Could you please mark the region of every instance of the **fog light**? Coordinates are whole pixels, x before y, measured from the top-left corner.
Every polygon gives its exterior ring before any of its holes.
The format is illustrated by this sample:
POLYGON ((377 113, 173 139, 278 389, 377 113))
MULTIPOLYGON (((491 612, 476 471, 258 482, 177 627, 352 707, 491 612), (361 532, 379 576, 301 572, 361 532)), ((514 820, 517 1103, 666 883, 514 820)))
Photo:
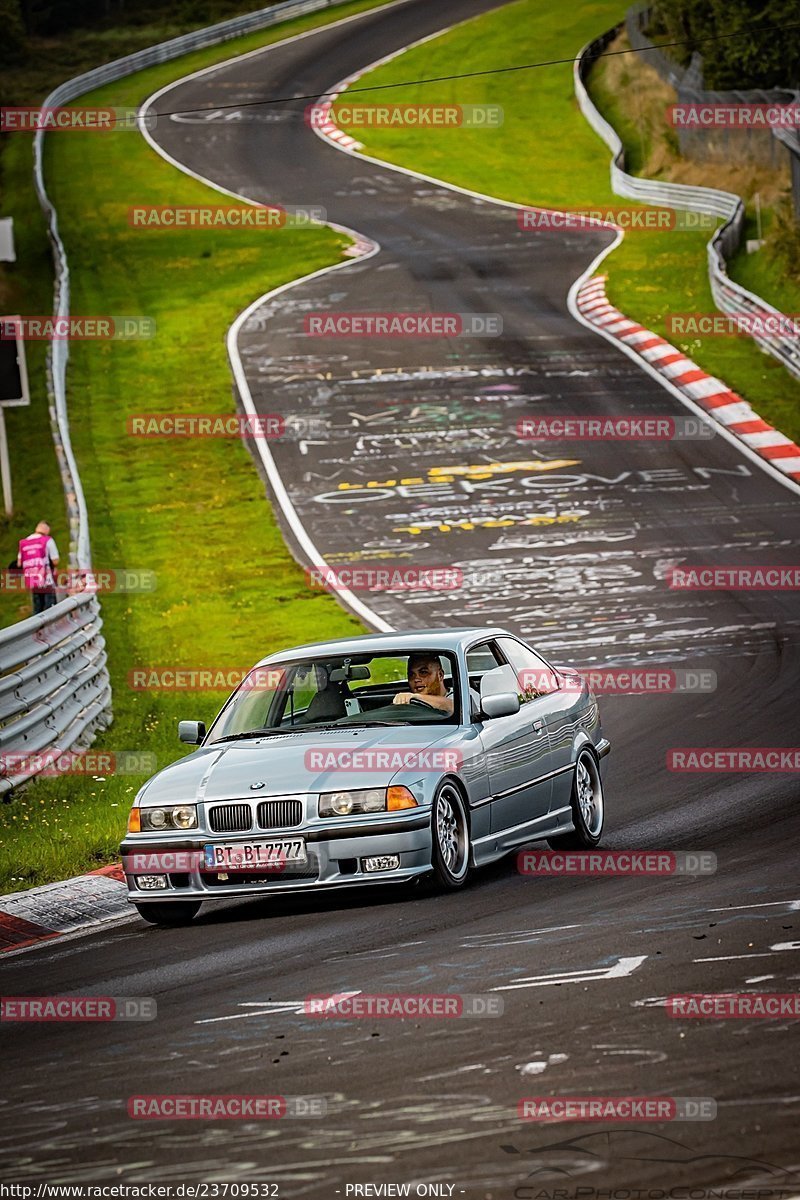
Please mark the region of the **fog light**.
POLYGON ((136 886, 140 890, 161 890, 168 888, 168 881, 166 875, 139 875, 135 877, 136 886))
POLYGON ((383 856, 375 856, 362 859, 362 869, 368 873, 397 869, 400 864, 400 859, 399 855, 385 855, 383 856))

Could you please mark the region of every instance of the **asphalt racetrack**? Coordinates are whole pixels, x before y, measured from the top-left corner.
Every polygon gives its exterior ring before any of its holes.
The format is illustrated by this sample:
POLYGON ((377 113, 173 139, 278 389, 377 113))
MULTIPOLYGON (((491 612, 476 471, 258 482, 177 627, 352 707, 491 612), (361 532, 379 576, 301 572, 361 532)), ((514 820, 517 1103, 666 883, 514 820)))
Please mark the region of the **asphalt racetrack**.
POLYGON ((303 559, 296 521, 329 563, 449 565, 464 571, 461 589, 361 595, 380 620, 395 627, 505 623, 557 661, 585 668, 650 663, 715 672, 715 691, 601 698, 604 727, 613 744, 607 780, 607 848, 713 851, 719 870, 704 877, 540 879, 518 875, 511 860, 480 872, 462 893, 438 897, 400 891, 246 901, 208 909, 186 930, 153 929, 137 922, 7 958, 4 992, 156 996, 160 1018, 151 1024, 43 1025, 3 1031, 5 1073, 16 1100, 0 1131, 8 1177, 93 1182, 271 1181, 280 1196, 334 1198, 356 1184, 447 1184, 440 1194, 490 1199, 620 1195, 627 1189, 727 1188, 730 1200, 757 1186, 765 1197, 799 1195, 797 1022, 786 1019, 689 1020, 668 1017, 663 999, 670 994, 798 989, 797 781, 791 773, 685 773, 666 769, 670 747, 792 746, 798 732, 798 602, 794 592, 686 592, 670 590, 665 575, 672 564, 788 564, 797 560, 799 496, 725 440, 529 443, 516 438, 517 420, 533 415, 687 415, 677 399, 569 313, 566 293, 612 235, 521 231, 514 211, 339 152, 305 124, 304 101, 232 112, 231 106, 288 95, 322 95, 339 80, 412 41, 499 5, 485 0, 410 0, 203 74, 160 95, 155 137, 164 152, 192 171, 252 201, 326 208, 329 219, 380 245, 380 251, 294 286, 255 308, 237 335, 241 361, 257 411, 316 419, 323 436, 276 439, 270 449, 297 519, 279 512, 289 542, 303 559), (470 1020, 314 1020, 301 1012, 305 995, 355 991, 493 993, 505 1000, 502 1017, 470 1020), (177 1093, 324 1095, 327 1116, 271 1122, 131 1121, 128 1095, 177 1093), (715 1120, 541 1125, 517 1119, 520 1098, 556 1095, 711 1097, 715 1120), (314 338, 304 333, 307 314, 363 310, 501 314, 503 336, 444 339, 314 338))

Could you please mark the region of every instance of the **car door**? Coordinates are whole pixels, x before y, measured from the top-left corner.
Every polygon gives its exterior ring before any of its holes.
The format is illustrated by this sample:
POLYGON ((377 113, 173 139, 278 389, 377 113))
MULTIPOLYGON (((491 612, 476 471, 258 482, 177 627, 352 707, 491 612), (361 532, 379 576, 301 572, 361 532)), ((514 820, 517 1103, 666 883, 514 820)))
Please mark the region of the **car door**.
MULTIPOLYGON (((491 834, 498 834, 498 846, 511 846, 535 835, 537 823, 542 823, 549 810, 552 785, 550 777, 550 751, 545 714, 545 703, 535 702, 521 705, 519 712, 509 716, 481 720, 480 734, 485 754, 491 794, 491 834)), ((484 677, 492 675, 493 690, 518 691, 514 670, 505 664, 495 642, 484 642, 467 652, 467 668, 473 688, 477 682, 481 691, 484 677)))
POLYGON ((502 636, 498 641, 498 646, 506 660, 515 668, 521 691, 531 693, 531 700, 522 704, 521 712, 535 705, 537 714, 544 720, 547 729, 553 776, 551 798, 551 806, 553 811, 569 806, 573 777, 573 750, 575 731, 575 710, 577 698, 574 688, 565 688, 559 674, 529 646, 515 638, 502 636))

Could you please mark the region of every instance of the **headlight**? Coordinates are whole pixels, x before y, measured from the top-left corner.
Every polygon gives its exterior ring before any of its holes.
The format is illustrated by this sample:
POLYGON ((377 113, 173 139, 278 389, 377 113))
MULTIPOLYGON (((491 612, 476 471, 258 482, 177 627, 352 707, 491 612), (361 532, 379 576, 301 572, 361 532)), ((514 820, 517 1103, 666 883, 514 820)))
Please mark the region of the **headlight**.
POLYGON ((172 810, 172 820, 176 828, 183 829, 193 828, 197 826, 197 816, 196 807, 185 805, 172 810))
POLYGON ((141 831, 160 831, 174 829, 184 830, 197 828, 197 807, 193 805, 181 805, 172 807, 140 808, 141 831))
POLYGON ((324 793, 319 796, 319 815, 323 817, 348 815, 382 811, 386 811, 386 789, 366 789, 355 791, 344 791, 324 793))

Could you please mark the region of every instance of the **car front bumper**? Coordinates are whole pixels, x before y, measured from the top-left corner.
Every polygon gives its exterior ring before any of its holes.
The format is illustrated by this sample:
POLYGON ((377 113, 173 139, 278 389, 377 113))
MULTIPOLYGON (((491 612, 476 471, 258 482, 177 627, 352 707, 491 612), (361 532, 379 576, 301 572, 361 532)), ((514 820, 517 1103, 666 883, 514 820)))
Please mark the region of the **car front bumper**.
POLYGON ((299 892, 322 888, 345 887, 406 881, 430 871, 432 854, 430 810, 372 822, 327 828, 314 827, 246 835, 225 835, 196 833, 168 838, 151 835, 129 835, 122 844, 121 851, 130 902, 227 899, 239 896, 299 892), (261 870, 221 872, 194 866, 188 870, 131 871, 134 856, 187 851, 202 852, 205 845, 215 843, 231 845, 257 841, 277 841, 300 837, 306 841, 307 864, 272 872, 261 870), (365 871, 364 860, 388 855, 399 857, 399 867, 384 870, 365 871), (144 889, 137 882, 142 874, 164 876, 166 887, 144 889))

